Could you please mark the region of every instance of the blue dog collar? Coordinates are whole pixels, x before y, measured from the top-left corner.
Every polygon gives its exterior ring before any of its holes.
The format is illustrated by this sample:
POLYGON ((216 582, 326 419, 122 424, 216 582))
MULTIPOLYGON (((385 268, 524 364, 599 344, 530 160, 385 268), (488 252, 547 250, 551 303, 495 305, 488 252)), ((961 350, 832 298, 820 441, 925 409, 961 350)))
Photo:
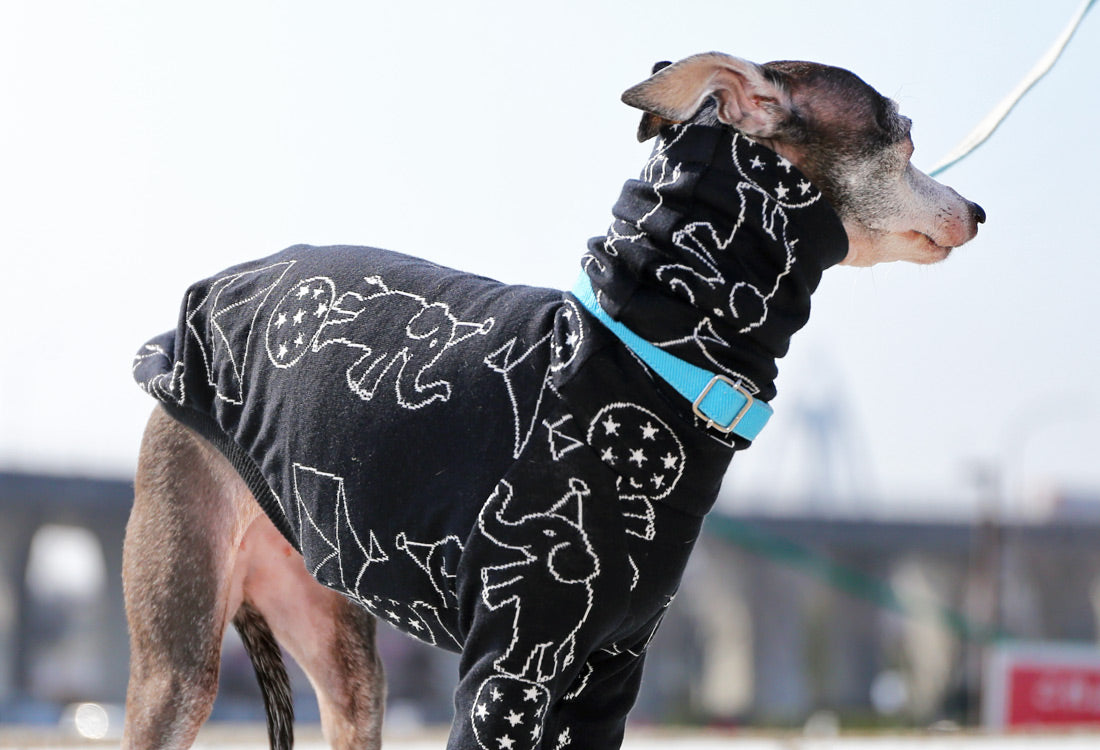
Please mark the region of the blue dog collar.
POLYGON ((711 428, 723 433, 732 433, 751 441, 755 439, 772 415, 773 411, 769 404, 755 399, 739 382, 696 366, 668 353, 637 335, 626 326, 610 317, 599 303, 588 276, 582 273, 571 291, 588 311, 613 333, 648 366, 692 404, 694 413, 711 428))

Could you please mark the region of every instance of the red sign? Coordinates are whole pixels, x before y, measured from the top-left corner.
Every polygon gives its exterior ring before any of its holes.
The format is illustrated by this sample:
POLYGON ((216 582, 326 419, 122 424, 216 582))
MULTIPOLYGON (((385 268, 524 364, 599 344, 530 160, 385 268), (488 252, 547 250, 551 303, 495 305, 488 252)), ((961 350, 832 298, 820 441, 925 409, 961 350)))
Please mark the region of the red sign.
POLYGON ((1047 726, 1100 725, 1100 648, 1086 645, 1047 643, 1028 643, 999 646, 989 654, 986 671, 984 717, 986 725, 1000 728, 1047 726))

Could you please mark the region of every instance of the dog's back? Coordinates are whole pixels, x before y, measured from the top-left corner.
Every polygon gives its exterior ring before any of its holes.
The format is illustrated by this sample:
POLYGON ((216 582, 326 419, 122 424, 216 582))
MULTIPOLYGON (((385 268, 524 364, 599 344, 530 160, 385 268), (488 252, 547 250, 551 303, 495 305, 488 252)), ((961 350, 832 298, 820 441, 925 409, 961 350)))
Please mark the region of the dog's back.
MULTIPOLYGON (((452 538, 466 540, 482 503, 537 426, 533 422, 551 364, 553 318, 564 303, 562 292, 507 285, 410 257, 371 248, 296 246, 270 257, 234 267, 192 286, 186 296, 178 328, 151 341, 136 362, 134 376, 176 418, 212 442, 229 458, 278 529, 302 552, 308 568, 321 582, 355 597, 430 601, 436 594, 410 545, 406 554, 394 554, 392 541, 408 529, 417 530, 408 545, 452 538), (390 559, 385 567, 368 565, 385 554, 390 559)), ((436 629, 411 631, 430 642, 457 650, 453 637, 436 629)))

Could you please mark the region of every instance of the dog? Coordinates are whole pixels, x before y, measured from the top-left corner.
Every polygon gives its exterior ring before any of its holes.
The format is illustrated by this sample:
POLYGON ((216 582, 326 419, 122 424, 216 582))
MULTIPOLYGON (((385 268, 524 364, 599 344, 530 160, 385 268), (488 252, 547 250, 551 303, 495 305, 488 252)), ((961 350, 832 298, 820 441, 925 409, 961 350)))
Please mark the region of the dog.
POLYGON ((809 316, 811 295, 826 267, 891 261, 936 262, 975 236, 985 211, 912 167, 910 124, 893 103, 847 70, 806 62, 755 63, 711 52, 659 65, 622 99, 643 112, 638 138, 657 143, 639 178, 626 182, 607 235, 589 240, 577 286, 570 292, 511 286, 371 247, 299 247, 230 268, 189 288, 176 329, 147 342, 134 360, 134 379, 159 401, 143 438, 124 550, 125 601, 132 642, 124 748, 190 747, 215 698, 222 636, 230 621, 239 629, 262 686, 272 747, 291 747, 293 713, 279 643, 302 665, 317 693, 324 734, 334 748, 379 748, 384 698, 383 670, 373 643, 379 618, 428 643, 462 653, 449 749, 618 748, 641 678, 645 652, 676 592, 684 566, 734 451, 748 447, 771 413, 777 360, 809 316))

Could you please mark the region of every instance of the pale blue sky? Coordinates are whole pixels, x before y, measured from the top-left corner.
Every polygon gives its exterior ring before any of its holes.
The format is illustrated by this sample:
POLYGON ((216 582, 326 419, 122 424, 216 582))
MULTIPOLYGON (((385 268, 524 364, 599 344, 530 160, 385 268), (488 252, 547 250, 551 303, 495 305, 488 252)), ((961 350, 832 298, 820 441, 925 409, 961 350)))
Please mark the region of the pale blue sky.
MULTIPOLYGON (((915 120, 916 164, 929 168, 1017 83, 1067 23, 1078 0, 975 2, 557 2, 537 8, 516 2, 52 2, 6 0, 0 17, 0 245, 10 269, 0 301, 0 468, 124 474, 132 470, 142 424, 152 404, 129 380, 130 357, 147 337, 173 326, 185 285, 233 263, 299 242, 372 244, 510 281, 569 286, 587 237, 603 232, 622 182, 636 174, 650 149, 633 141, 637 114, 618 102, 620 92, 644 77, 653 61, 715 49, 756 60, 809 59, 850 68, 899 104, 915 120)), ((840 399, 850 418, 860 489, 860 512, 876 507, 973 509, 975 493, 967 467, 980 460, 1002 466, 1020 508, 1039 512, 1055 488, 1100 489, 1099 244, 1095 234, 1100 118, 1100 17, 1092 14, 1060 62, 987 145, 942 178, 988 210, 989 220, 977 240, 940 266, 832 270, 815 299, 815 315, 781 366, 776 419, 753 449, 735 459, 728 504, 743 508, 758 490, 792 496, 811 478, 793 415, 807 399, 840 399)))

